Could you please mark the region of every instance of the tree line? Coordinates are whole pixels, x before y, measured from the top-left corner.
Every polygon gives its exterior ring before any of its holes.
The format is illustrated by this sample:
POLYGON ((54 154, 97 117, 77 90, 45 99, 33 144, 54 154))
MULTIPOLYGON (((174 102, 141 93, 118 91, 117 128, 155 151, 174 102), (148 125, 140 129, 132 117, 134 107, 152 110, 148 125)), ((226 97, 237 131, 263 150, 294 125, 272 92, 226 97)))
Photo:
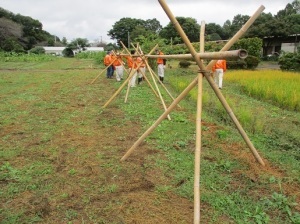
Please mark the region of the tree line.
MULTIPOLYGON (((15 14, 0 7, 0 48, 4 51, 11 51, 20 52, 28 50, 35 46, 36 44, 41 43, 45 44, 47 46, 53 44, 55 37, 48 32, 43 30, 43 26, 41 22, 32 18, 28 16, 24 16, 19 14, 15 14)), ((56 37, 58 40, 60 38, 56 37)))
MULTIPOLYGON (((18 52, 27 51, 37 46, 67 46, 70 48, 78 48, 78 44, 83 51, 85 47, 89 46, 88 40, 83 38, 77 38, 68 44, 66 38, 60 39, 56 36, 51 34, 44 30, 41 22, 30 17, 12 13, 0 7, 0 50, 9 52, 12 51, 18 52)), ((171 22, 164 27, 160 23, 156 18, 145 20, 125 17, 116 22, 108 32, 108 36, 113 40, 117 41, 119 47, 121 41, 129 48, 131 42, 137 42, 146 44, 155 42, 161 45, 172 45, 184 43, 171 22)), ((254 23, 245 35, 246 38, 256 37, 257 38, 263 38, 268 36, 279 37, 284 37, 295 34, 300 34, 300 0, 295 0, 291 3, 288 3, 285 8, 281 10, 274 16, 270 13, 263 13, 254 23)), ((234 17, 232 21, 228 20, 222 26, 215 23, 209 23, 205 25, 205 37, 206 41, 211 41, 226 40, 232 37, 251 16, 238 14, 234 17)), ((195 18, 187 17, 177 17, 178 21, 187 35, 191 42, 199 42, 200 26, 195 18)), ((115 48, 115 44, 107 44, 99 43, 97 44, 107 48, 115 48)))
MULTIPOLYGON (((119 43, 121 41, 126 45, 133 41, 134 42, 139 41, 143 37, 147 37, 151 39, 160 37, 165 40, 166 44, 177 44, 184 43, 171 22, 164 27, 162 27, 157 19, 145 20, 130 18, 122 18, 114 24, 111 30, 109 30, 108 35, 119 43)), ((277 37, 284 37, 295 34, 300 34, 300 0, 295 0, 291 3, 287 4, 285 8, 281 10, 274 16, 270 13, 262 13, 258 19, 254 23, 248 31, 245 36, 247 38, 257 37, 262 38, 270 36, 277 37)), ((226 40, 232 37, 251 16, 238 14, 234 17, 232 21, 228 20, 222 26, 215 23, 209 23, 205 25, 205 29, 206 41, 226 40)), ((198 42, 199 40, 200 26, 194 18, 186 17, 176 17, 179 23, 187 35, 191 42, 198 42)))

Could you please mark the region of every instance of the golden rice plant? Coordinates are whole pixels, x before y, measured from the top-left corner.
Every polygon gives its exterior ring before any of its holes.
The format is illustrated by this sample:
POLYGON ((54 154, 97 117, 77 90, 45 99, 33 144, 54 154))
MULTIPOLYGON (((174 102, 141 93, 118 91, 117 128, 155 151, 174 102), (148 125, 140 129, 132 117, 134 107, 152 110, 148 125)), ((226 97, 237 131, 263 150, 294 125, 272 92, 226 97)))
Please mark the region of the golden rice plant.
POLYGON ((300 101, 299 97, 300 93, 300 75, 299 73, 279 71, 280 70, 261 70, 259 71, 228 71, 225 78, 227 82, 228 81, 235 82, 241 85, 246 94, 257 99, 265 101, 272 102, 273 104, 285 109, 297 111, 300 111, 300 101))

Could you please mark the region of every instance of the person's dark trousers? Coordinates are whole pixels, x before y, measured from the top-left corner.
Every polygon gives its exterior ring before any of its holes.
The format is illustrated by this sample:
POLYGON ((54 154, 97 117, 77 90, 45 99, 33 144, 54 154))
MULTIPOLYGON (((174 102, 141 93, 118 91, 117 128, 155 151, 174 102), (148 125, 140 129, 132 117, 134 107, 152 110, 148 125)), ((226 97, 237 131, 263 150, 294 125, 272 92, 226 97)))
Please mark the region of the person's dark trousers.
POLYGON ((111 78, 112 76, 113 71, 113 67, 111 66, 110 65, 107 69, 107 73, 106 74, 107 78, 111 78))
POLYGON ((114 73, 113 66, 109 66, 107 69, 107 78, 112 78, 113 76, 113 71, 114 73))

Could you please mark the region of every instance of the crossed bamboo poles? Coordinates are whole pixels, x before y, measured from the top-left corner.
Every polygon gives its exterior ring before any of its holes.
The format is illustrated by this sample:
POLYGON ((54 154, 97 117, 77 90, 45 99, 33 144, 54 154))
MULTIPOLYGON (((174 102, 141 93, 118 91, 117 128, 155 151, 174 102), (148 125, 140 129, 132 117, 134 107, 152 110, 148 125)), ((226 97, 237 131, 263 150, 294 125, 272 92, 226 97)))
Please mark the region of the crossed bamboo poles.
MULTIPOLYGON (((142 71, 142 74, 145 78, 146 81, 156 96, 159 97, 165 110, 167 110, 167 107, 156 82, 156 80, 159 81, 162 86, 171 98, 174 100, 174 98, 171 93, 170 93, 166 87, 159 79, 148 63, 147 58, 148 57, 153 53, 158 46, 157 44, 155 47, 147 54, 149 55, 141 55, 138 49, 133 45, 132 45, 135 49, 136 53, 137 52, 138 56, 142 58, 142 62, 137 65, 137 68, 132 68, 128 76, 128 77, 119 88, 111 97, 102 107, 102 108, 106 108, 112 101, 121 91, 125 86, 128 82, 128 85, 125 98, 125 104, 127 101, 130 89, 129 81, 130 81, 134 74, 140 67, 143 61, 145 63, 149 71, 156 89, 156 92, 155 89, 154 89, 144 73, 142 71)), ((136 56, 132 56, 128 49, 125 46, 122 42, 120 42, 123 47, 127 53, 126 55, 128 55, 132 57, 138 57, 136 56)), ((103 71, 90 83, 92 84, 103 72, 103 71)), ((169 115, 168 114, 167 117, 170 121, 171 119, 169 115)), ((108 66, 103 70, 105 71, 108 67, 108 66)), ((180 104, 176 106, 180 107, 180 104)))
MULTIPOLYGON (((219 89, 210 75, 210 71, 217 60, 213 60, 205 67, 201 59, 190 42, 177 20, 164 0, 158 0, 160 4, 180 35, 200 69, 199 74, 173 102, 169 107, 147 131, 137 140, 121 159, 121 161, 126 160, 136 147, 138 147, 145 138, 163 121, 174 108, 190 91, 193 88, 198 84, 197 116, 196 136, 195 161, 195 170, 194 193, 194 224, 200 223, 200 163, 201 141, 201 117, 202 99, 201 101, 202 93, 202 74, 206 79, 218 98, 230 117, 246 143, 257 161, 263 166, 265 165, 258 153, 245 132, 219 89)), ((244 25, 221 50, 221 52, 229 50, 232 45, 243 35, 263 11, 265 7, 261 5, 253 15, 244 25)))

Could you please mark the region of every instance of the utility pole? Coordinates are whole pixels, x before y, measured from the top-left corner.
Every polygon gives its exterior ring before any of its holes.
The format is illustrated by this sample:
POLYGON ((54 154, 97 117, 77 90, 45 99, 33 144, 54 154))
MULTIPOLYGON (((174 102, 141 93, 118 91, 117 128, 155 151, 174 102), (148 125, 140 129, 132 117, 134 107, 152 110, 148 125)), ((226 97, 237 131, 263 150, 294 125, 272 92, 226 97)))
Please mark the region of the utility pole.
POLYGON ((130 48, 130 32, 128 30, 128 46, 126 47, 130 48))

